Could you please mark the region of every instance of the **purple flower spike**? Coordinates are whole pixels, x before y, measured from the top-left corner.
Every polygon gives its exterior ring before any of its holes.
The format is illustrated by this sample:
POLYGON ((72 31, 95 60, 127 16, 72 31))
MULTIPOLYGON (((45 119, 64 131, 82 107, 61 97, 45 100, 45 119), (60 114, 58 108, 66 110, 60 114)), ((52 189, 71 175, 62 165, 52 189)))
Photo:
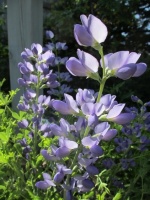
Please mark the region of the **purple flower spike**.
POLYGON ((77 52, 79 59, 79 60, 73 57, 70 58, 66 63, 66 67, 71 74, 75 76, 82 76, 80 77, 86 76, 90 77, 90 74, 93 73, 97 73, 99 65, 99 64, 96 58, 91 55, 90 54, 80 50, 79 48, 77 51, 77 52))
POLYGON ((107 27, 103 24, 101 20, 100 20, 96 17, 90 14, 88 17, 88 19, 85 15, 81 15, 80 18, 82 22, 82 25, 76 24, 74 27, 74 34, 75 38, 79 45, 86 46, 93 46, 93 47, 97 45, 97 43, 101 43, 104 42, 107 36, 107 27))

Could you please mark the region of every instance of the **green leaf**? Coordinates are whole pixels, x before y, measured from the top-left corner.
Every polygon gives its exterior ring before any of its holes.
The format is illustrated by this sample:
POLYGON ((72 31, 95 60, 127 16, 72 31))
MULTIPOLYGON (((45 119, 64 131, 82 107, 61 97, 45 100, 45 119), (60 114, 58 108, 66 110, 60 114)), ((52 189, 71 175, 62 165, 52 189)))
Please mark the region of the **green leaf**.
POLYGON ((6 190, 6 187, 2 185, 0 185, 0 190, 6 190))
POLYGON ((0 113, 1 115, 4 111, 4 109, 0 109, 0 113))
POLYGON ((119 192, 118 192, 113 199, 114 200, 120 200, 122 198, 122 194, 119 192))
POLYGON ((12 116, 16 119, 20 120, 20 116, 15 112, 12 111, 12 116))

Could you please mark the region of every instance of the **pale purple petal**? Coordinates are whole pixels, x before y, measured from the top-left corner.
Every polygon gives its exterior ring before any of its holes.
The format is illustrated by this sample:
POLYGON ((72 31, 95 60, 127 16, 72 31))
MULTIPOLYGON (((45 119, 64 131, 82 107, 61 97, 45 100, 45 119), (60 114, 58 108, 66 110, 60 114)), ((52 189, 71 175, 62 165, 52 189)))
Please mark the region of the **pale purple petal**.
POLYGON ((109 112, 107 116, 107 119, 111 119, 118 116, 121 112, 123 109, 125 105, 126 104, 118 104, 114 106, 113 107, 109 112))
POLYGON ((84 103, 81 107, 81 109, 83 113, 83 114, 88 115, 92 115, 94 111, 94 104, 92 103, 84 103))
POLYGON ((79 59, 84 67, 90 72, 95 73, 98 71, 99 64, 96 58, 94 57, 90 54, 80 50, 80 49, 77 50, 77 54, 79 58, 79 59))
POLYGON ((94 112, 96 116, 100 116, 105 110, 105 106, 103 104, 99 103, 95 103, 94 108, 94 112))
POLYGON ((88 126, 92 127, 91 126, 93 127, 94 125, 94 128, 97 123, 98 125, 98 118, 95 114, 93 115, 88 116, 88 126))
POLYGON ((42 175, 43 175, 44 180, 51 180, 51 176, 47 173, 43 173, 42 175))
POLYGON ((125 64, 136 63, 139 58, 139 57, 142 55, 135 52, 131 52, 128 57, 125 64))
POLYGON ((86 15, 80 15, 80 18, 83 25, 87 28, 88 26, 88 17, 87 19, 86 15))
MULTIPOLYGON (((49 154, 47 151, 48 150, 41 150, 41 153, 45 159, 49 161, 53 160, 54 156, 49 154)), ((54 158, 54 160, 55 160, 55 159, 54 158)))
POLYGON ((79 45, 86 46, 92 46, 93 42, 93 39, 84 26, 77 24, 74 26, 74 35, 76 40, 79 45))
POLYGON ((109 130, 105 133, 101 139, 105 141, 109 141, 116 136, 117 132, 117 130, 115 129, 111 129, 109 130))
POLYGON ((65 146, 69 149, 71 150, 74 149, 78 148, 78 144, 76 142, 68 140, 65 140, 65 146))
POLYGON ((130 121, 132 121, 135 117, 136 116, 132 113, 121 113, 121 114, 110 120, 116 123, 121 125, 130 123, 130 121))
POLYGON ((107 28, 103 22, 99 19, 96 17, 90 14, 88 18, 88 30, 89 32, 95 40, 99 43, 105 42, 103 41, 106 39, 108 32, 107 33, 107 28))
POLYGON ((83 146, 91 148, 93 145, 98 144, 98 142, 96 138, 92 138, 91 136, 86 136, 88 137, 84 137, 81 142, 82 142, 82 144, 83 146))
POLYGON ((42 53, 43 49, 41 45, 40 44, 36 44, 34 42, 31 46, 31 50, 32 50, 34 54, 40 55, 42 53))
POLYGON ((71 95, 65 94, 64 93, 65 99, 65 100, 67 104, 70 109, 71 111, 72 109, 72 113, 79 113, 79 109, 78 109, 76 101, 75 101, 71 95))
POLYGON ((65 175, 63 173, 57 172, 54 177, 54 181, 57 183, 59 183, 63 180, 65 175))
POLYGON ((53 134, 57 136, 63 136, 64 135, 60 127, 56 124, 50 124, 50 128, 53 134))
POLYGON ((97 145, 93 145, 90 149, 90 150, 93 155, 93 156, 98 157, 102 155, 103 153, 103 151, 101 147, 97 145))
POLYGON ((133 77, 137 77, 142 75, 146 70, 147 69, 147 65, 144 63, 140 63, 136 64, 137 68, 135 73, 134 73, 133 77))
POLYGON ((132 64, 134 63, 130 64, 124 65, 122 67, 117 70, 116 75, 117 77, 122 79, 125 80, 126 80, 133 76, 133 75, 136 71, 137 67, 136 68, 136 64, 132 64))
POLYGON ((77 76, 81 76, 82 77, 87 76, 87 70, 83 66, 79 60, 73 57, 69 58, 69 59, 66 63, 66 67, 67 69, 72 75, 77 76))
POLYGON ((108 60, 108 65, 109 69, 113 69, 111 70, 116 69, 117 69, 124 65, 129 55, 129 51, 120 51, 118 52, 117 52, 110 56, 108 60))
MULTIPOLYGON (((108 65, 108 60, 111 55, 113 55, 113 53, 110 53, 106 55, 105 54, 104 59, 105 67, 109 66, 108 65)), ((101 67, 102 65, 102 58, 100 61, 101 67)))
POLYGON ((94 131, 96 135, 97 134, 102 134, 103 132, 103 134, 107 132, 110 127, 109 123, 107 122, 103 122, 99 124, 95 127, 94 131))
POLYGON ((62 158, 68 156, 70 152, 70 148, 69 150, 68 148, 64 146, 59 148, 56 150, 56 156, 62 158))
POLYGON ((70 110, 67 104, 66 103, 59 100, 54 100, 53 102, 52 100, 52 105, 54 109, 62 114, 66 115, 69 114, 70 114, 70 110))
POLYGON ((49 183, 45 181, 40 181, 38 182, 34 185, 38 188, 42 189, 46 189, 50 187, 49 183))

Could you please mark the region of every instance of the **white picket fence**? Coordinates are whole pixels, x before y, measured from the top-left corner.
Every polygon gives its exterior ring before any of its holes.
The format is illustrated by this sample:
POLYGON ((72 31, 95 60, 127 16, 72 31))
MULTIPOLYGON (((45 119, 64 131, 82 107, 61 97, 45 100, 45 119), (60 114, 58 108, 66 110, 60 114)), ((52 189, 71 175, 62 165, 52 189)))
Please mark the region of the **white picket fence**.
MULTIPOLYGON (((43 0, 7 0, 7 24, 8 36, 9 58, 10 82, 11 88, 11 89, 15 89, 19 87, 18 86, 17 79, 21 76, 17 66, 21 59, 20 55, 24 48, 30 48, 31 44, 34 43, 38 43, 42 44, 43 32, 43 0)), ((16 109, 20 96, 23 92, 21 88, 20 87, 20 92, 16 96, 13 101, 12 104, 13 109, 16 109)))

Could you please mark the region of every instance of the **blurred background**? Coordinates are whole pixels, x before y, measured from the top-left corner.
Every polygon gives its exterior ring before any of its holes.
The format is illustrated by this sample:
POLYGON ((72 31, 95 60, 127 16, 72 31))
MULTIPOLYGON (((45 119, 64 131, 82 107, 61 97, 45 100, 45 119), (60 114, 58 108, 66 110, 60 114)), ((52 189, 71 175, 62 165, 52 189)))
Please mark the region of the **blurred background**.
MULTIPOLYGON (((123 101, 130 102, 130 98, 131 94, 135 95, 142 99, 145 102, 150 100, 150 66, 149 68, 150 60, 150 4, 149 0, 91 0, 53 0, 43 0, 43 46, 47 43, 45 36, 45 31, 50 30, 54 32, 55 36, 55 42, 67 42, 68 50, 62 52, 62 57, 67 56, 67 57, 76 56, 76 50, 79 48, 92 54, 99 59, 99 56, 97 52, 91 48, 87 48, 79 46, 74 39, 73 30, 74 24, 80 23, 80 15, 83 14, 87 15, 92 14, 99 18, 104 22, 108 29, 109 33, 106 40, 103 45, 105 54, 110 53, 115 53, 116 51, 125 50, 134 51, 142 54, 138 62, 143 62, 147 63, 148 68, 145 74, 138 78, 133 78, 126 81, 123 81, 117 78, 112 78, 106 83, 105 93, 111 93, 117 95, 117 100, 123 102, 123 101)), ((6 94, 10 89, 9 61, 8 52, 7 19, 7 0, 0 0, 0 82, 3 78, 7 79, 2 89, 6 94)), ((98 90, 98 85, 92 80, 88 79, 88 81, 84 78, 75 77, 73 82, 71 84, 74 89, 81 88, 89 88, 98 90)), ((62 66, 61 71, 66 71, 65 66, 62 66)))

